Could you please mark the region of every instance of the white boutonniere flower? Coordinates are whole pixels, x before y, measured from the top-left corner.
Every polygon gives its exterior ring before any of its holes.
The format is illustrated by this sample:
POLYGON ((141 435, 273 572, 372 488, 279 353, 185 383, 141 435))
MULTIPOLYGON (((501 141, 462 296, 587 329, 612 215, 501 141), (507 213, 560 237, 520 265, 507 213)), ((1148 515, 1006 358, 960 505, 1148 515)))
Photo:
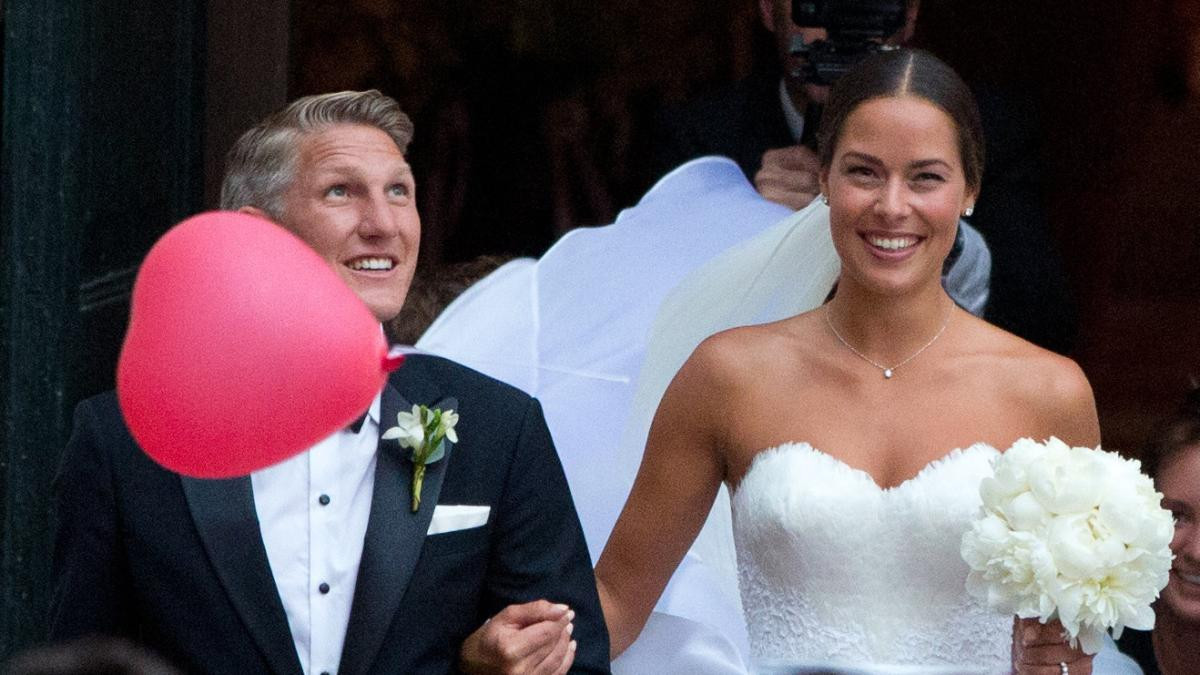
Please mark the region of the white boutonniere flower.
POLYGON ((454 410, 442 410, 438 408, 429 408, 423 405, 413 405, 410 412, 398 412, 397 417, 397 425, 386 430, 381 439, 389 440, 396 439, 401 448, 410 448, 412 452, 410 458, 414 465, 412 484, 412 511, 416 512, 419 507, 426 466, 441 459, 445 453, 445 440, 456 443, 458 439, 454 428, 460 418, 454 410))
POLYGON ((1094 654, 1100 649, 1105 631, 1118 638, 1125 626, 1145 630, 1153 628, 1154 614, 1150 606, 1166 583, 1172 560, 1169 546, 1174 526, 1171 514, 1160 506, 1162 496, 1140 469, 1140 463, 1099 449, 1072 447, 1053 437, 1043 444, 1024 438, 995 460, 993 475, 981 481, 982 509, 962 539, 961 554, 971 569, 967 581, 967 590, 997 610, 1043 621, 1060 620, 1074 646, 1078 639, 1086 653, 1094 654))

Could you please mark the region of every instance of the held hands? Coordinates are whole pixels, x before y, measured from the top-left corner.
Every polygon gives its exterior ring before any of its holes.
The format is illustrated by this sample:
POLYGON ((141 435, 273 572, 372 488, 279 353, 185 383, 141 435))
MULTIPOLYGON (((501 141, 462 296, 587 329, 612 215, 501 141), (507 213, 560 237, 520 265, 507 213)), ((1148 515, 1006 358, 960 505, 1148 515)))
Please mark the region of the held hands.
POLYGON ((819 176, 819 158, 810 148, 800 145, 768 150, 763 155, 761 168, 755 175, 754 180, 755 188, 762 196, 770 201, 798 210, 805 207, 820 193, 819 176))
POLYGON ((1080 647, 1071 648, 1065 636, 1065 631, 1061 623, 1056 620, 1043 625, 1035 617, 1028 619, 1018 619, 1014 620, 1013 661, 1014 674, 1023 675, 1091 675, 1093 657, 1085 654, 1080 647))
POLYGON ((577 644, 572 638, 574 611, 561 604, 553 604, 543 599, 528 603, 508 606, 493 617, 466 639, 460 651, 460 660, 463 671, 470 674, 537 675, 561 675, 567 672, 573 662, 577 644))

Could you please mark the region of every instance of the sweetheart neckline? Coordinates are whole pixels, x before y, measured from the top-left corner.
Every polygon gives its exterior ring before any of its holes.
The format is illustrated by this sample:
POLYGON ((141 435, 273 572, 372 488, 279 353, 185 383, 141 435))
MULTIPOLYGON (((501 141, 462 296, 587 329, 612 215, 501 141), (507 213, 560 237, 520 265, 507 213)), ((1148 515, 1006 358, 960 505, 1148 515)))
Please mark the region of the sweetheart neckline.
POLYGON ((835 465, 864 480, 880 494, 887 494, 901 490, 951 461, 976 450, 985 450, 999 455, 1000 451, 985 442, 977 442, 965 448, 957 447, 923 465, 914 475, 894 485, 882 487, 868 471, 853 466, 839 458, 803 441, 787 441, 764 449, 756 453, 749 466, 742 476, 736 488, 731 491, 731 497, 739 493, 746 480, 759 465, 764 457, 785 451, 802 450, 806 449, 816 456, 835 465))

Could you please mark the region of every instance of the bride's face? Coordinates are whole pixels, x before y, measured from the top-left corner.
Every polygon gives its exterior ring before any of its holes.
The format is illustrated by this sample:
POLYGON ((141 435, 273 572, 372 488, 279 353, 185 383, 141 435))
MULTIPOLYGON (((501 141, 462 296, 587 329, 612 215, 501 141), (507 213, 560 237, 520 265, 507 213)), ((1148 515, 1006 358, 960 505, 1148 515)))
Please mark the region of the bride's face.
POLYGON ((1177 452, 1159 469, 1157 487, 1164 494, 1163 505, 1172 512, 1176 522, 1171 548, 1175 556, 1167 587, 1162 591, 1161 600, 1180 619, 1194 625, 1200 625, 1200 446, 1193 446, 1177 452))
POLYGON ((863 102, 846 118, 829 166, 821 175, 822 189, 829 199, 832 236, 842 262, 843 282, 852 281, 884 294, 897 295, 940 279, 942 265, 954 242, 959 215, 974 202, 975 194, 966 186, 954 120, 938 107, 919 97, 904 96, 873 99, 863 102))

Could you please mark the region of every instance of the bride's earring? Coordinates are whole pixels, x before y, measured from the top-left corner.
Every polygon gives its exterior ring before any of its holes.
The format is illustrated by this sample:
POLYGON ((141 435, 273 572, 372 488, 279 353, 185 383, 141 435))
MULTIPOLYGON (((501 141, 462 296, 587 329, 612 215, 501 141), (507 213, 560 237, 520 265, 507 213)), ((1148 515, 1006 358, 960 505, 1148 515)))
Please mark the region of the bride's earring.
POLYGON ((973 206, 969 206, 964 210, 963 215, 965 217, 969 217, 973 215, 973 206))

